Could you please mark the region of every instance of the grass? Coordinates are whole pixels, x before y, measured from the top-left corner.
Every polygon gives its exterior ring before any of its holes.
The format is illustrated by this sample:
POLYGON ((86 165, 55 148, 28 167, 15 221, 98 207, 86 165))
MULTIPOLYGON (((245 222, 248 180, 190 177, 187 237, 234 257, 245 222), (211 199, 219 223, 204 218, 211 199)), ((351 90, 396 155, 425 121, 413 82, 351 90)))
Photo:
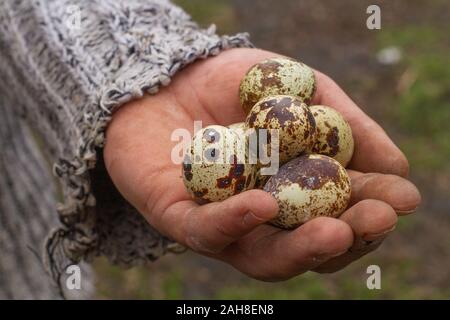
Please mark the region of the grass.
POLYGON ((163 287, 163 292, 164 292, 167 299, 180 299, 182 298, 183 288, 183 281, 181 273, 177 271, 175 271, 170 274, 165 280, 164 278, 163 287))
MULTIPOLYGON (((385 255, 378 253, 363 258, 338 273, 329 275, 310 272, 284 282, 266 283, 244 277, 237 277, 230 281, 221 281, 217 277, 202 284, 208 286, 211 293, 208 297, 201 293, 190 292, 189 298, 200 299, 204 298, 215 299, 383 299, 444 299, 450 297, 450 288, 433 288, 422 282, 420 272, 427 264, 418 257, 407 256, 400 254, 385 255), (374 264, 381 267, 381 290, 369 290, 365 284, 369 275, 366 272, 368 266, 374 264)), ((166 267, 149 269, 144 267, 133 268, 125 271, 115 266, 110 266, 105 259, 98 259, 95 263, 95 267, 98 274, 97 287, 99 298, 124 299, 184 299, 192 280, 197 287, 194 274, 202 271, 190 267, 182 268, 183 260, 180 256, 180 264, 172 263, 166 267)))
POLYGON ((282 283, 269 284, 256 281, 250 279, 238 285, 224 286, 217 294, 215 298, 222 299, 356 299, 370 300, 375 299, 443 299, 448 298, 450 292, 446 290, 436 290, 419 285, 417 279, 417 270, 421 263, 414 259, 406 259, 402 257, 391 259, 369 256, 353 264, 336 274, 332 275, 324 275, 313 273, 307 273, 298 277, 282 283), (369 290, 366 285, 367 278, 366 267, 374 263, 381 267, 381 290, 369 290))
POLYGON ((230 1, 224 0, 175 0, 174 2, 180 6, 191 15, 193 20, 200 24, 203 27, 207 27, 211 24, 215 24, 219 33, 226 34, 237 32, 236 28, 237 24, 236 17, 234 13, 233 8, 230 4, 230 1))
POLYGON ((393 118, 403 136, 402 145, 412 164, 419 171, 425 172, 436 171, 450 173, 450 56, 449 52, 450 44, 448 37, 450 30, 444 30, 436 28, 420 26, 412 26, 396 30, 385 30, 380 34, 379 43, 380 47, 395 45, 401 48, 404 57, 403 66, 403 74, 400 81, 404 83, 398 87, 398 95, 393 101, 394 108, 393 113, 393 118))
POLYGON ((309 273, 295 279, 285 282, 281 284, 269 284, 250 280, 238 285, 225 286, 218 291, 215 298, 220 299, 324 299, 331 298, 327 285, 317 274, 309 273))
POLYGON ((183 277, 186 278, 176 267, 162 272, 153 272, 147 267, 136 267, 126 270, 118 266, 110 265, 108 261, 104 258, 99 258, 94 261, 94 265, 97 275, 96 287, 97 289, 97 297, 100 299, 181 299, 183 296, 183 277))

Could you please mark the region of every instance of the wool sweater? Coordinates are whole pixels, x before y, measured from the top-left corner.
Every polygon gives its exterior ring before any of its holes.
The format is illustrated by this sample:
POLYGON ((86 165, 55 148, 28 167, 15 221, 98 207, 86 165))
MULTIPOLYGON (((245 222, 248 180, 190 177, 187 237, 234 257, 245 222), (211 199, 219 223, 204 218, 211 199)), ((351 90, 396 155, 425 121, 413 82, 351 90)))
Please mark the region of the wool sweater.
POLYGON ((107 174, 101 156, 101 149, 105 141, 105 130, 115 110, 128 101, 142 97, 145 93, 157 94, 159 86, 167 86, 176 72, 198 59, 218 54, 226 48, 251 46, 246 34, 218 37, 213 26, 203 30, 180 8, 165 0, 1 0, 0 5, 0 298, 66 298, 89 297, 93 294, 92 273, 83 261, 90 261, 94 256, 105 255, 111 262, 127 266, 151 262, 168 252, 178 250, 179 246, 161 235, 118 193, 107 174), (67 277, 66 268, 74 264, 81 266, 83 278, 82 290, 68 290, 64 283, 67 277))

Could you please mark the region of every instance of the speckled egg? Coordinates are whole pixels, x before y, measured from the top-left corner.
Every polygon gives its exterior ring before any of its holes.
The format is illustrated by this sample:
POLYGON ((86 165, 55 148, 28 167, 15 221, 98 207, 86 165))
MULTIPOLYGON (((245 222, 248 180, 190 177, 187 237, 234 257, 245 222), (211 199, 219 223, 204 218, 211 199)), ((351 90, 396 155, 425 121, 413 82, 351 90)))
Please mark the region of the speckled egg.
POLYGON ((222 126, 212 125, 198 131, 194 136, 189 147, 186 152, 182 168, 182 173, 183 181, 187 189, 195 201, 201 204, 216 201, 221 201, 226 199, 231 196, 253 188, 255 181, 255 165, 247 163, 245 151, 245 140, 231 129, 222 126))
POLYGON ((234 123, 228 126, 228 128, 232 130, 240 136, 246 139, 246 152, 249 162, 250 163, 257 164, 257 138, 255 135, 255 130, 249 130, 246 125, 245 122, 237 122, 239 123, 234 123), (249 143, 252 138, 254 141, 253 143, 249 143), (248 156, 252 153, 253 157, 248 156))
POLYGON ((243 130, 241 131, 244 132, 246 131, 245 122, 237 122, 239 123, 234 123, 228 126, 228 128, 236 131, 239 132, 239 130, 243 130))
POLYGON ((260 169, 256 169, 258 170, 255 170, 255 181, 254 188, 257 189, 263 189, 264 186, 268 180, 271 176, 269 175, 262 175, 260 169))
POLYGON ((292 95, 297 97, 308 105, 311 100, 315 91, 315 78, 313 70, 306 65, 296 60, 284 57, 278 57, 269 59, 256 64, 250 68, 240 83, 239 93, 241 105, 247 115, 252 107, 260 100, 265 97, 275 95, 292 95))
POLYGON ((257 189, 262 189, 265 183, 271 176, 264 176, 260 175, 260 170, 258 165, 257 152, 257 138, 255 134, 255 130, 249 130, 244 122, 240 122, 229 125, 228 128, 235 131, 239 135, 245 137, 247 145, 246 150, 247 159, 250 163, 255 165, 254 174, 252 178, 254 181, 253 186, 257 189), (250 141, 253 137, 254 141, 252 144, 250 141))
POLYGON ((350 161, 352 157, 354 149, 354 142, 351 127, 339 112, 331 107, 320 105, 310 106, 310 109, 315 119, 317 136, 316 142, 311 149, 310 152, 330 156, 339 162, 345 167, 350 161))
MULTIPOLYGON (((316 127, 314 118, 308 106, 296 97, 284 95, 270 96, 259 101, 251 110, 246 119, 246 126, 257 130, 260 135, 258 129, 278 129, 279 145, 279 162, 284 163, 298 156, 306 150, 310 149, 315 141, 315 129, 316 127)), ((268 137, 267 142, 271 143, 272 141, 269 130, 267 133, 268 137)), ((270 145, 263 144, 262 147, 270 150, 270 145)))
POLYGON ((299 157, 289 162, 281 167, 276 175, 272 176, 264 186, 264 191, 268 192, 275 197, 279 205, 279 214, 271 223, 279 227, 287 229, 294 228, 316 217, 321 216, 338 217, 347 207, 350 199, 351 191, 350 179, 345 170, 337 161, 332 158, 323 155, 307 154, 299 157))

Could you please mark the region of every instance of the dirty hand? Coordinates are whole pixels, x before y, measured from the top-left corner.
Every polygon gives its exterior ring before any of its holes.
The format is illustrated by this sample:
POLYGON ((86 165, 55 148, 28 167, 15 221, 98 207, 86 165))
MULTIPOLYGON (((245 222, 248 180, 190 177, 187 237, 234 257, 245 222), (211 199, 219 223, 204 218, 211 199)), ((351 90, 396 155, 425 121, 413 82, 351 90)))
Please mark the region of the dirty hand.
POLYGON ((200 206, 191 200, 182 182, 180 164, 174 164, 171 159, 171 151, 177 142, 171 141, 171 133, 178 128, 193 130, 193 120, 202 120, 204 126, 215 124, 226 125, 244 120, 244 114, 238 100, 238 87, 240 81, 250 66, 276 54, 254 49, 233 49, 224 52, 216 57, 197 62, 177 74, 170 85, 152 97, 148 95, 123 106, 115 113, 107 131, 107 140, 104 150, 105 164, 114 183, 123 196, 160 232, 197 252, 226 262, 252 277, 270 281, 286 279, 310 270, 321 272, 334 272, 376 248, 397 223, 397 216, 413 212, 420 202, 420 195, 415 186, 404 178, 408 173, 408 163, 405 157, 389 138, 380 126, 363 113, 347 95, 327 76, 316 70, 317 90, 313 103, 332 106, 340 111, 351 125, 355 141, 355 152, 348 170, 352 180, 352 197, 350 206, 338 219, 325 217, 316 218, 293 230, 282 230, 264 223, 277 215, 278 207, 274 198, 262 190, 249 190, 224 201, 200 206))

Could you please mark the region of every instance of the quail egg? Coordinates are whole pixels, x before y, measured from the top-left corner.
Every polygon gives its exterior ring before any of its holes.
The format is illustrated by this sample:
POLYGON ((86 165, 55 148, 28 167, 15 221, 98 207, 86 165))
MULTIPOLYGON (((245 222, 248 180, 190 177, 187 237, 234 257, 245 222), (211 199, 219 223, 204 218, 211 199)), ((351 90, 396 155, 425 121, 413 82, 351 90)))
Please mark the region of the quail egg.
POLYGON ((257 158, 256 156, 257 152, 255 152, 257 149, 257 138, 255 137, 254 130, 250 130, 246 127, 245 122, 237 122, 239 123, 234 123, 228 126, 228 128, 232 130, 237 134, 243 138, 245 138, 246 144, 246 153, 249 163, 257 164, 257 158), (252 151, 251 155, 255 155, 253 157, 249 157, 250 153, 248 152, 252 151))
POLYGON ((276 199, 279 205, 279 214, 271 223, 279 227, 287 229, 294 228, 316 217, 321 216, 338 217, 347 207, 350 199, 351 191, 350 179, 345 170, 337 161, 332 158, 323 155, 309 154, 305 154, 287 163, 280 168, 277 174, 271 177, 265 185, 263 190, 273 195, 276 199))
POLYGON ((284 163, 298 156, 305 151, 312 147, 315 140, 315 131, 316 127, 314 118, 308 106, 296 97, 285 95, 280 95, 276 96, 270 96, 262 99, 252 108, 246 119, 246 127, 258 130, 258 135, 261 136, 261 129, 267 129, 267 144, 258 143, 258 148, 265 148, 265 153, 269 155, 269 145, 274 142, 271 135, 270 129, 278 129, 279 157, 279 163, 284 163))
POLYGON ((297 97, 305 103, 309 104, 315 92, 315 78, 313 70, 306 65, 293 59, 284 57, 277 57, 268 59, 256 64, 250 68, 240 83, 239 93, 241 105, 247 115, 252 107, 260 100, 265 97, 275 95, 292 95, 297 97))
POLYGON ((231 196, 252 188, 255 182, 255 165, 247 163, 245 151, 245 140, 231 129, 222 126, 212 125, 198 131, 194 136, 184 158, 182 169, 182 173, 183 181, 188 191, 196 202, 201 204, 211 202, 224 200, 231 196))
POLYGON ((316 153, 330 156, 339 162, 345 167, 350 161, 352 157, 354 149, 354 142, 350 125, 346 121, 338 111, 330 107, 321 105, 316 105, 309 107, 315 119, 317 136, 316 142, 311 149, 311 153, 316 153))
POLYGON ((246 131, 245 122, 237 122, 239 123, 234 123, 228 126, 228 128, 237 131, 235 132, 239 132, 240 129, 242 133, 246 131))

